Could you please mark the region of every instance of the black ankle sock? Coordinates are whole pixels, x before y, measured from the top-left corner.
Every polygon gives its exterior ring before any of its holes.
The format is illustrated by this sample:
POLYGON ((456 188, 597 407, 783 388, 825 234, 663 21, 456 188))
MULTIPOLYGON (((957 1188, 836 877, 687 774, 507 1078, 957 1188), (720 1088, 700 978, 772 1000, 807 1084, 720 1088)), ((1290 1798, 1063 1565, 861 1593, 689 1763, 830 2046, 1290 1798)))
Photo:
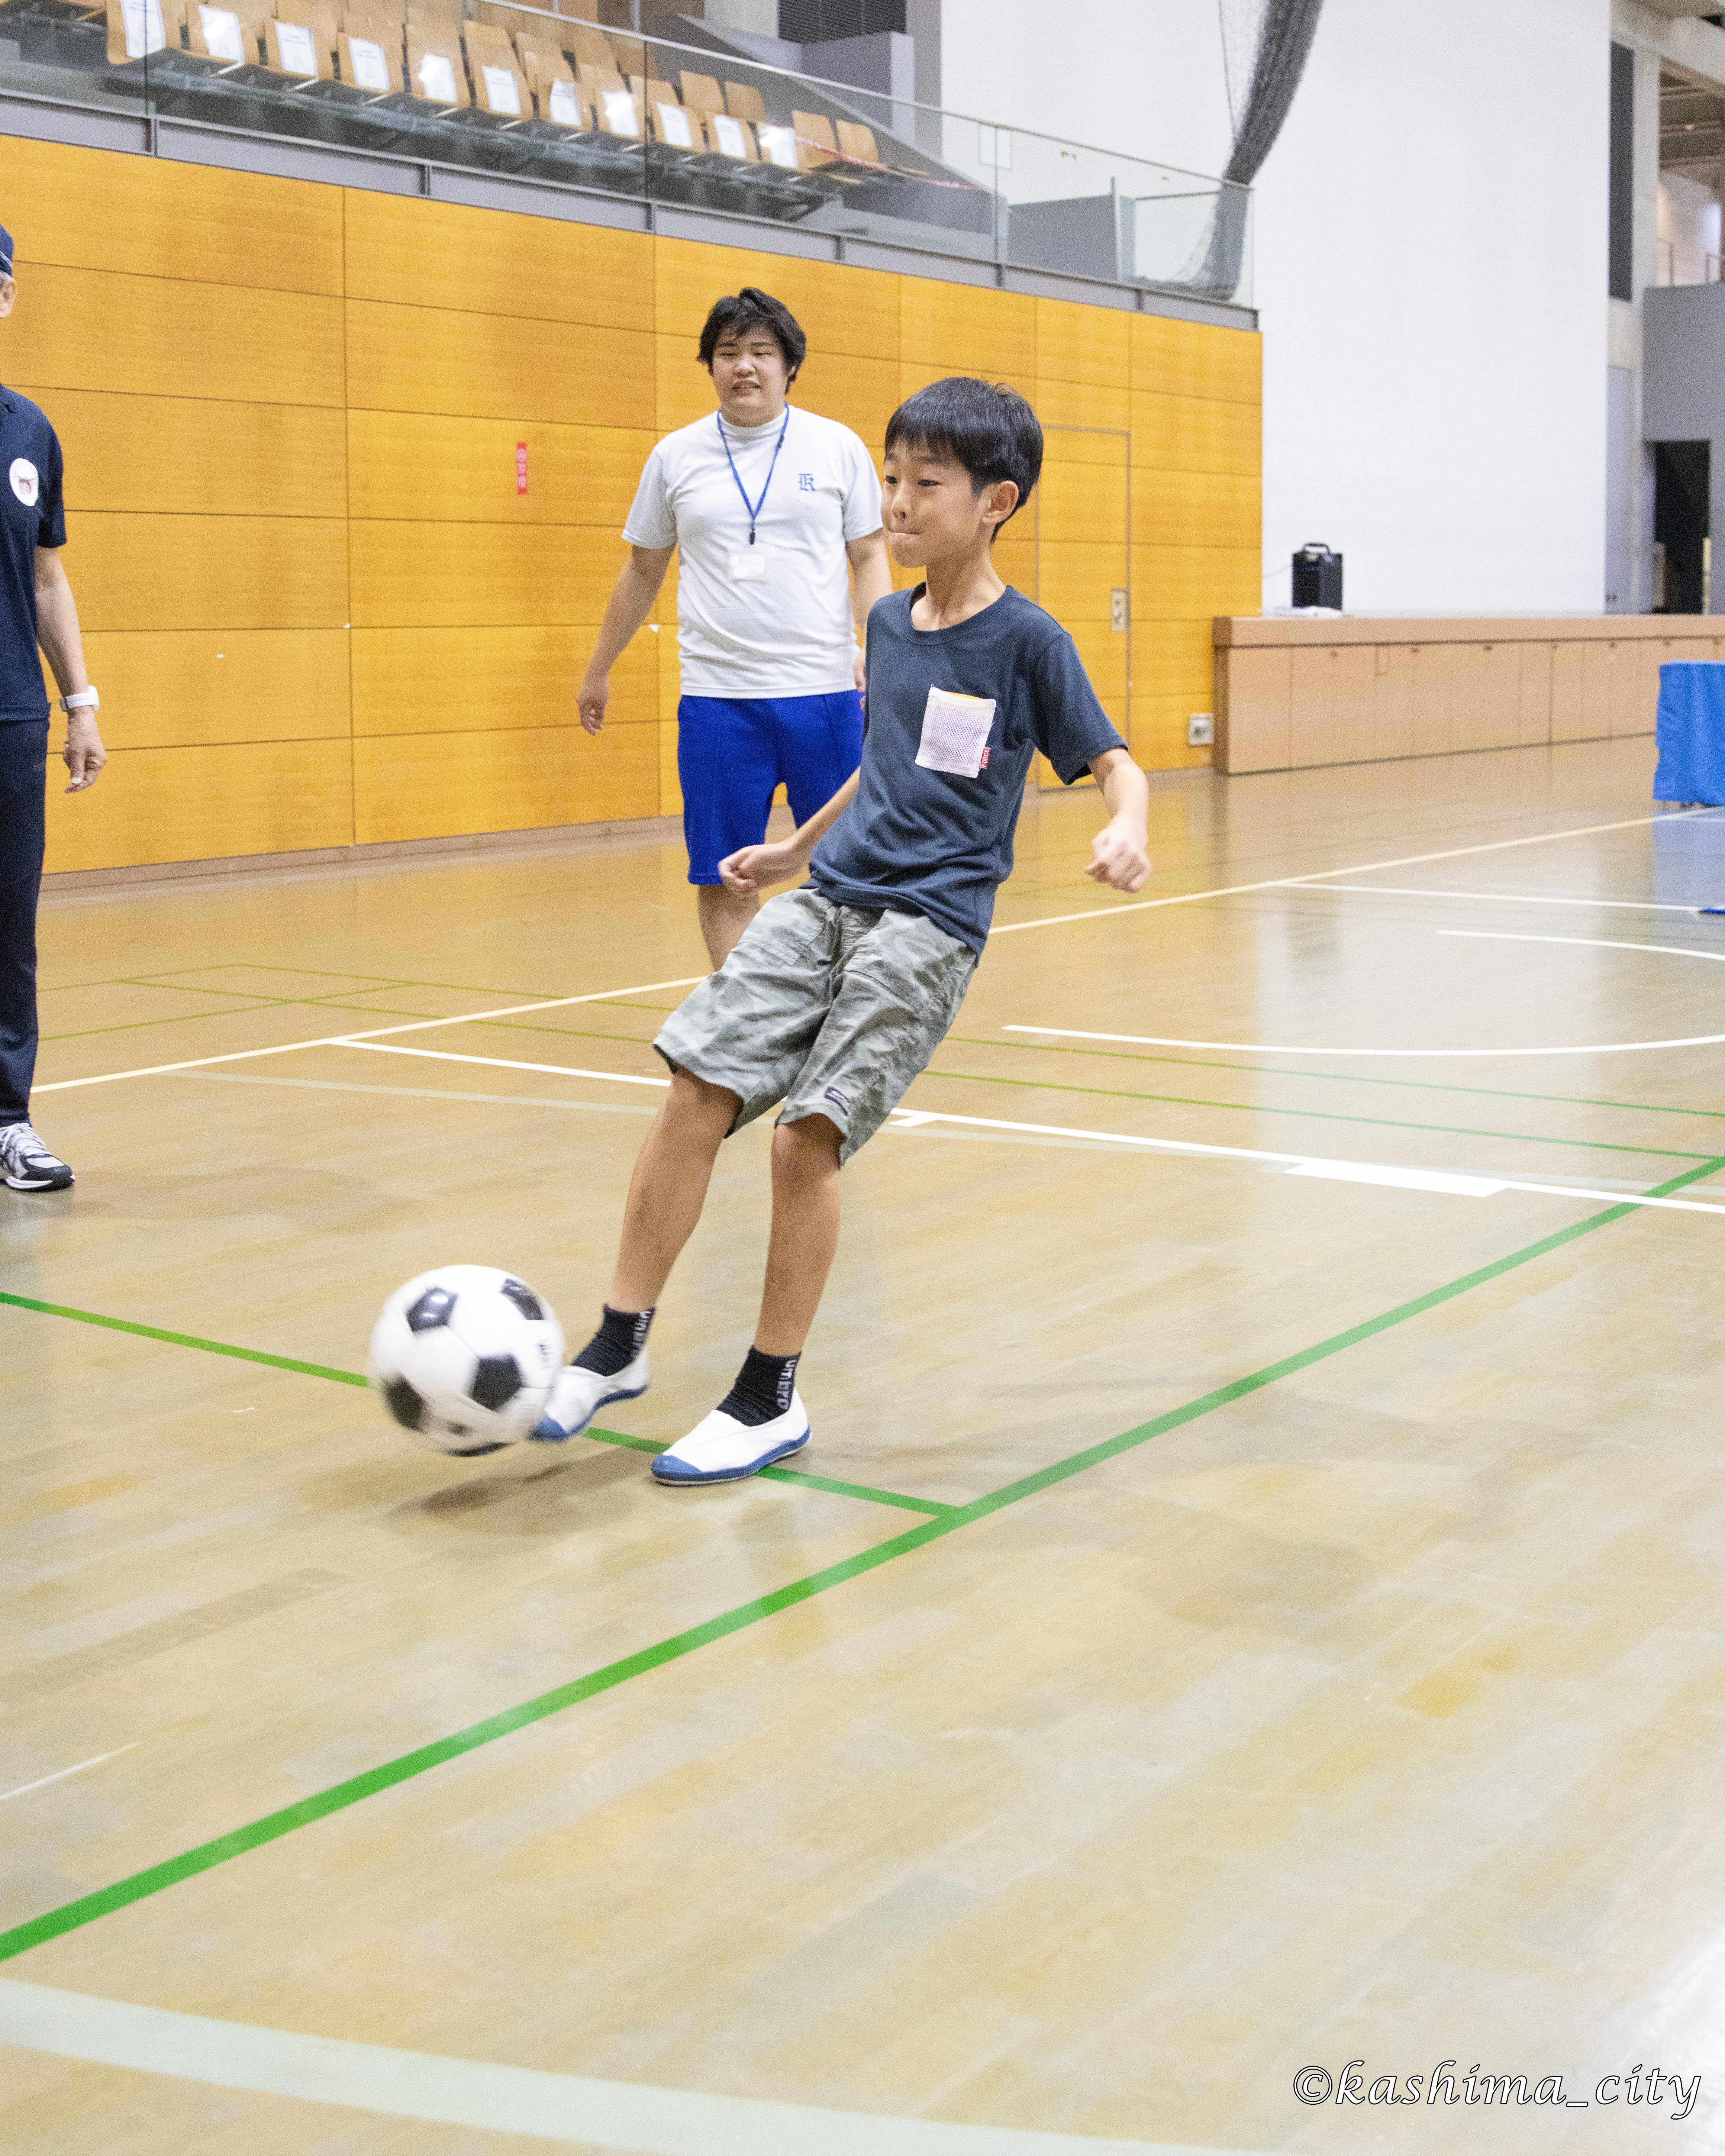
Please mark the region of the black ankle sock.
POLYGON ((601 1327, 585 1348, 573 1359, 574 1365, 607 1377, 617 1374, 639 1355, 645 1343, 654 1313, 652 1307, 639 1312, 618 1312, 608 1305, 603 1306, 601 1327))
POLYGON ((762 1354, 751 1347, 731 1391, 720 1404, 720 1410, 746 1426, 758 1426, 786 1412, 790 1406, 799 1354, 781 1357, 762 1354))

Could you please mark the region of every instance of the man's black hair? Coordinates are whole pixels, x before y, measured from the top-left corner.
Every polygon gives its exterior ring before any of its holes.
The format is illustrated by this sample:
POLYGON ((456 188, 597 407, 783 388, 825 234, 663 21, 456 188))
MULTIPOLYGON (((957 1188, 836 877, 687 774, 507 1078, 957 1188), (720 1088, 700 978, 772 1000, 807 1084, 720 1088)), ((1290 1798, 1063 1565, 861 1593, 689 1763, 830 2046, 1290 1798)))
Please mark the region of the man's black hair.
POLYGON ((790 379, 794 379, 806 356, 807 337, 785 304, 757 288, 744 287, 737 295, 722 296, 712 307, 701 332, 698 354, 701 363, 711 372, 715 352, 721 339, 731 336, 740 336, 757 327, 765 327, 774 337, 783 357, 790 379))
POLYGON ((899 406, 888 423, 884 446, 888 455, 899 447, 922 449, 952 459, 966 470, 978 495, 987 485, 1009 480, 1017 485, 1019 497, 1013 513, 1028 499, 1040 475, 1044 449, 1041 428, 1029 403, 1009 386, 956 376, 928 385, 899 406))

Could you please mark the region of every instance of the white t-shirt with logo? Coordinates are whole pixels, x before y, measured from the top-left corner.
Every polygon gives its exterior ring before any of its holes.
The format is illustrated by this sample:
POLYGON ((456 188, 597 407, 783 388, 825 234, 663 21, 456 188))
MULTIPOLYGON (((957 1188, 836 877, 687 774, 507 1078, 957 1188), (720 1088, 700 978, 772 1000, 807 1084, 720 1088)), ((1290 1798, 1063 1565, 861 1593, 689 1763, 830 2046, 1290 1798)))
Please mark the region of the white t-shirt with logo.
POLYGON ((679 641, 683 691, 696 696, 744 698, 833 694, 853 688, 855 642, 845 544, 882 528, 880 485, 871 459, 860 437, 837 422, 792 408, 760 428, 734 429, 716 413, 661 439, 649 459, 622 536, 631 546, 680 548, 679 641), (768 490, 755 521, 756 544, 749 546, 750 516, 737 481, 753 504, 768 490), (767 477, 782 430, 785 436, 769 485, 767 477))

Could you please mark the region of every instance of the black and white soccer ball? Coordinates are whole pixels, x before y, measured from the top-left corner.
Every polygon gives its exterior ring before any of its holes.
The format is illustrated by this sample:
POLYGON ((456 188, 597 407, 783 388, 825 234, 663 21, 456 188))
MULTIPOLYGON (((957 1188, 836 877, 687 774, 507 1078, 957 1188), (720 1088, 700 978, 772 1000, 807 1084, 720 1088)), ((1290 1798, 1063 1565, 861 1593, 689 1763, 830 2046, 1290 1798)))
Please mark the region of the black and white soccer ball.
POLYGON ((526 1284, 504 1271, 479 1265, 451 1265, 416 1276, 388 1298, 371 1333, 367 1373, 395 1420, 426 1449, 464 1457, 485 1454, 528 1437, 542 1416, 564 1355, 564 1337, 552 1309, 526 1284))

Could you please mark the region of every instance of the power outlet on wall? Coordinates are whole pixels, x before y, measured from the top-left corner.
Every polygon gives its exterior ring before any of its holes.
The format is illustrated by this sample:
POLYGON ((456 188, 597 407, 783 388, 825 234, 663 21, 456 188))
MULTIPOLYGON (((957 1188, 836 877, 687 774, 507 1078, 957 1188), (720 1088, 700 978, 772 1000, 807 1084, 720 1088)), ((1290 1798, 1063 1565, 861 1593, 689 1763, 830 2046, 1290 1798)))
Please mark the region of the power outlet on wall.
POLYGON ((1201 713, 1189 715, 1188 726, 1188 746, 1204 746, 1214 742, 1214 718, 1212 714, 1201 713))

